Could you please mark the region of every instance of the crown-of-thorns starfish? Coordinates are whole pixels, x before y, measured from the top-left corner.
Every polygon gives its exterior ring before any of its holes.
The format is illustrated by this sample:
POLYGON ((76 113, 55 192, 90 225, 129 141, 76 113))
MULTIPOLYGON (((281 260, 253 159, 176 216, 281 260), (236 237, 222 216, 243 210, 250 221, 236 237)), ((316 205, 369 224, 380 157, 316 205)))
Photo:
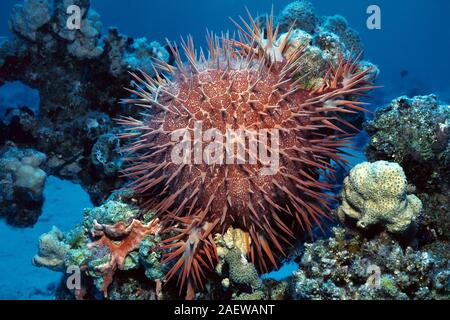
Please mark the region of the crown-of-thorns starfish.
MULTIPOLYGON (((125 101, 145 108, 141 119, 123 118, 118 121, 127 127, 121 137, 131 142, 126 149, 128 165, 123 174, 132 180, 131 186, 141 198, 144 209, 156 211, 166 231, 177 234, 165 240, 163 247, 168 250, 164 263, 174 263, 166 279, 178 275, 180 290, 187 284, 190 298, 194 288, 202 288, 206 276, 205 269, 212 269, 217 256, 212 233, 224 233, 231 224, 249 233, 249 259, 262 271, 267 271, 272 265, 276 267, 280 256, 285 255, 286 247, 292 244, 298 232, 311 232, 312 224, 319 224, 322 217, 329 217, 331 196, 327 193, 332 185, 319 179, 321 174, 333 175, 333 162, 341 166, 347 163, 343 156, 342 148, 351 148, 350 139, 355 128, 339 115, 363 111, 364 103, 353 100, 373 88, 369 67, 363 70, 359 63, 360 57, 339 55, 337 63, 331 64, 321 86, 312 89, 301 86, 305 47, 293 48, 290 41, 293 28, 283 37, 278 37, 279 29, 274 27, 273 15, 268 16, 265 30, 260 28, 249 13, 249 23, 242 19, 242 25, 237 23, 237 38, 224 34, 220 37, 207 32, 208 53, 197 51, 191 36, 181 42, 182 52, 169 42, 176 66, 160 61, 155 62, 156 77, 132 74, 136 82, 135 88, 128 90, 136 97, 125 101), (179 130, 193 131, 199 121, 204 130, 215 128, 225 135, 227 129, 264 130, 279 130, 279 167, 273 175, 259 175, 264 163, 259 160, 256 164, 242 163, 211 165, 203 163, 174 163, 170 157, 177 142, 171 141, 170 134, 179 130)), ((250 152, 244 142, 245 155, 249 158, 250 152)))

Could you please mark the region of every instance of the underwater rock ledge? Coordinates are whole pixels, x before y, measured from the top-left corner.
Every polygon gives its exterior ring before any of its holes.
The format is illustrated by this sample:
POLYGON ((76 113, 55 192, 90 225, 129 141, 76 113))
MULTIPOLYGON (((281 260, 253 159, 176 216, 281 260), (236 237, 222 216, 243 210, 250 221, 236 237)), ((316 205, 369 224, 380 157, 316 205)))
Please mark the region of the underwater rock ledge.
POLYGON ((0 45, 0 85, 12 81, 19 81, 40 91, 40 106, 38 112, 34 112, 25 106, 16 110, 9 110, 5 118, 0 120, 0 143, 11 141, 20 145, 29 146, 46 154, 48 159, 45 165, 47 174, 54 175, 81 184, 90 195, 93 202, 100 205, 112 191, 123 185, 117 171, 121 163, 109 158, 111 142, 104 139, 104 135, 117 133, 112 120, 118 113, 131 115, 135 112, 119 105, 119 101, 125 94, 124 88, 130 84, 129 71, 143 70, 153 74, 152 58, 156 57, 168 62, 170 58, 168 51, 157 42, 149 42, 144 38, 134 39, 121 34, 114 28, 110 28, 105 36, 101 34, 102 26, 99 15, 90 7, 90 0, 55 1, 51 0, 27 0, 15 6, 9 20, 10 28, 14 36, 10 38, 2 38, 0 45), (70 5, 78 5, 82 10, 81 30, 66 29, 67 14, 65 9, 70 5), (97 158, 88 157, 95 146, 97 158), (98 164, 99 159, 110 162, 98 164))

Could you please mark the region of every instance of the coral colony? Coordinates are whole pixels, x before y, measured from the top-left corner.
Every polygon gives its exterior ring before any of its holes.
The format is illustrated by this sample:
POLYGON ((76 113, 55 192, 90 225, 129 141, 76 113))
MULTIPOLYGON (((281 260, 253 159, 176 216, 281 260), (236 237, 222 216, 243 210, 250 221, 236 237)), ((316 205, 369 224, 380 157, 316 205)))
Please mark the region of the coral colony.
POLYGON ((34 226, 41 213, 46 176, 52 175, 79 183, 89 195, 95 207, 84 210, 82 221, 68 233, 54 227, 40 237, 33 265, 62 273, 61 281, 52 295, 59 299, 232 299, 236 300, 301 299, 449 299, 449 218, 450 108, 434 96, 400 97, 376 111, 373 119, 365 122, 366 97, 373 88, 379 69, 363 57, 363 47, 356 31, 340 16, 317 17, 309 0, 292 2, 277 15, 240 18, 232 35, 207 33, 207 48, 199 49, 191 37, 165 45, 128 37, 113 28, 102 35, 100 18, 86 0, 26 0, 14 8, 9 21, 13 37, 0 41, 0 84, 18 80, 40 92, 39 112, 22 105, 0 114, 0 216, 15 227, 34 226), (350 168, 347 156, 355 147, 351 138, 363 128, 370 135, 366 153, 368 161, 350 168), (66 29, 68 5, 81 7, 81 28, 66 29), (295 271, 276 281, 265 274, 287 263, 295 264, 295 271))

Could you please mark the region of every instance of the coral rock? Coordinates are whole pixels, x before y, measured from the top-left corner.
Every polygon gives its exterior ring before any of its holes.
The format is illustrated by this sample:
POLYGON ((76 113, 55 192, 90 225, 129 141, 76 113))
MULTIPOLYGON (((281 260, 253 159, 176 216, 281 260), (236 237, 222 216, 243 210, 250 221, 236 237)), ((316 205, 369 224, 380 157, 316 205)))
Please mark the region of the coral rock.
POLYGON ((448 300, 449 294, 449 260, 440 259, 425 251, 415 251, 410 248, 402 249, 398 243, 388 237, 377 236, 370 241, 360 237, 350 237, 342 228, 334 228, 335 236, 328 239, 305 244, 305 251, 301 257, 299 268, 290 280, 290 289, 293 299, 312 299, 317 300, 342 299, 347 300, 352 299, 422 299, 425 293, 428 298, 448 300))
POLYGON ((237 228, 230 227, 223 235, 219 234, 216 234, 215 240, 219 257, 223 256, 230 250, 235 248, 239 249, 245 257, 249 252, 249 248, 251 240, 249 233, 237 228))
POLYGON ((51 9, 52 11, 51 3, 47 0, 26 0, 21 4, 17 4, 13 9, 10 19, 9 23, 11 30, 30 40, 36 40, 36 31, 41 27, 50 21, 51 17, 51 9))
POLYGON ((229 268, 229 273, 231 282, 238 285, 246 285, 253 289, 257 289, 261 287, 262 283, 257 271, 252 263, 248 262, 244 256, 239 249, 232 249, 226 254, 224 259, 227 264, 229 268))
POLYGON ((33 264, 39 267, 45 267, 52 270, 57 271, 64 271, 65 267, 65 256, 69 249, 69 245, 64 242, 64 235, 57 227, 53 227, 51 231, 40 236, 38 249, 38 253, 33 259, 33 264))
POLYGON ((366 151, 369 161, 384 160, 397 162, 403 167, 409 180, 418 188, 419 192, 426 191, 439 192, 449 186, 450 176, 450 108, 448 104, 439 101, 435 95, 409 97, 403 96, 395 99, 384 107, 377 109, 374 119, 366 123, 366 129, 370 137, 370 141, 366 151))
POLYGON ((46 155, 31 149, 22 149, 11 146, 7 146, 0 150, 0 182, 1 186, 0 193, 0 216, 6 217, 8 223, 18 226, 31 226, 36 222, 41 212, 43 201, 43 188, 48 174, 40 168, 46 161, 46 155))
POLYGON ((314 8, 311 2, 307 0, 302 0, 300 1, 295 1, 289 4, 285 7, 281 13, 278 18, 278 22, 280 26, 280 30, 283 32, 287 32, 292 25, 297 29, 301 29, 309 33, 314 33, 318 22, 318 18, 316 16, 314 12, 314 8))

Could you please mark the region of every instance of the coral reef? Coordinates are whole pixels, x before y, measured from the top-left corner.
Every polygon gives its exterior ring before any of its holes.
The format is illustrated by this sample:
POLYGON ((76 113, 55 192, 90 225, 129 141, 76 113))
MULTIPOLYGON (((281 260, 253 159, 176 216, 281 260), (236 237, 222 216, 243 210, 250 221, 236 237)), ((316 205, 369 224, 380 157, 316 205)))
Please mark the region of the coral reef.
MULTIPOLYGON (((362 58, 363 46, 357 32, 350 28, 345 18, 339 15, 318 17, 314 12, 311 2, 307 0, 301 0, 293 2, 285 7, 278 16, 276 20, 280 24, 279 29, 280 35, 277 43, 281 43, 288 35, 291 47, 286 50, 287 57, 299 47, 304 47, 303 57, 305 58, 300 61, 302 73, 298 80, 301 87, 310 88, 320 85, 324 80, 323 78, 328 70, 330 62, 336 63, 339 59, 340 55, 348 56, 360 54, 362 58), (295 22, 293 29, 289 35, 291 24, 295 22)), ((360 130, 365 119, 364 112, 360 111, 346 114, 341 114, 340 117, 352 124, 355 128, 345 128, 350 132, 356 128, 360 130)), ((369 61, 363 60, 359 62, 361 70, 370 70, 368 75, 373 81, 378 76, 379 72, 378 68, 369 61)), ((267 20, 264 16, 260 16, 257 23, 267 29, 267 20)))
POLYGON ((24 170, 45 181, 45 172, 83 184, 97 207, 85 210, 83 222, 70 232, 62 233, 56 228, 41 236, 33 264, 63 273, 56 297, 63 299, 170 299, 186 293, 186 298, 257 299, 449 299, 448 236, 448 108, 433 97, 400 98, 379 111, 367 127, 371 140, 367 153, 370 161, 383 160, 399 162, 400 166, 386 162, 367 163, 354 168, 344 183, 343 204, 336 210, 349 230, 335 229, 334 237, 304 245, 299 268, 289 280, 261 280, 260 274, 283 262, 293 243, 331 214, 334 187, 327 181, 335 172, 334 163, 345 165, 342 150, 350 144, 350 137, 362 126, 365 102, 358 100, 360 95, 369 91, 378 72, 377 67, 362 59, 362 44, 357 34, 342 16, 317 17, 309 0, 297 1, 287 6, 278 17, 268 15, 238 26, 242 37, 234 42, 225 34, 223 41, 208 33, 209 54, 197 55, 191 38, 177 46, 168 43, 167 48, 143 38, 133 40, 112 27, 103 36, 99 15, 91 8, 89 0, 26 0, 14 9, 10 21, 13 38, 0 40, 0 84, 17 80, 40 90, 41 105, 38 113, 24 106, 9 111, 0 122, 0 143, 31 147, 46 154, 48 158, 34 150, 6 147, 1 151, 0 170, 2 208, 17 208, 2 214, 20 225, 33 225, 43 200, 34 191, 43 191, 40 184, 16 186, 16 174, 24 170), (184 128, 193 129, 194 120, 203 120, 204 130, 215 128, 280 129, 280 168, 271 176, 257 175, 264 164, 208 167, 202 164, 175 165, 167 160, 175 145, 163 133, 184 128), (67 7, 72 4, 82 7, 81 29, 66 29, 67 7), (402 247, 390 233, 397 234, 416 224, 418 229, 413 247, 402 247), (65 271, 70 267, 79 267, 82 276, 80 289, 67 289, 65 271), (366 238, 350 229, 349 218, 354 219, 356 227, 365 230, 380 223, 389 232, 375 233, 366 238), (39 200, 32 208, 20 211, 17 206, 29 204, 14 193, 24 188, 39 200), (121 89, 129 86, 131 79, 135 85, 126 101, 144 107, 149 114, 141 114, 142 109, 117 102, 128 94, 121 89), (36 155, 42 162, 23 160, 27 151, 36 155), (129 126, 122 134, 112 119, 120 116, 119 124, 129 126), (132 190, 113 192, 130 180, 132 190), (372 278, 367 270, 380 270, 380 278, 372 278), (413 186, 407 186, 406 178, 416 186, 417 199, 413 194, 413 186), (10 157, 16 162, 16 167, 7 166, 10 157), (418 219, 422 202, 425 214, 418 219), (276 32, 274 22, 281 23, 276 32))
POLYGON ((121 195, 115 193, 104 205, 90 209, 86 209, 83 223, 70 232, 64 234, 55 228, 50 232, 41 236, 39 244, 39 252, 33 261, 35 265, 49 268, 55 271, 65 272, 69 267, 78 267, 83 273, 83 291, 70 293, 72 298, 96 298, 100 292, 104 297, 109 297, 110 286, 114 286, 113 297, 119 297, 117 282, 129 281, 120 277, 120 272, 128 271, 132 275, 139 276, 142 284, 146 283, 154 290, 157 282, 160 282, 164 275, 161 260, 162 255, 158 245, 162 240, 159 236, 160 226, 157 218, 152 214, 148 214, 144 217, 139 216, 139 209, 135 206, 118 201, 121 195))
POLYGON ((150 75, 155 75, 153 59, 155 58, 162 61, 168 63, 170 58, 168 51, 162 47, 158 42, 154 41, 149 43, 145 37, 134 40, 136 41, 131 45, 130 52, 126 52, 124 57, 124 61, 129 69, 135 71, 141 70, 146 73, 150 75))
POLYGON ((46 172, 42 169, 47 159, 46 155, 33 149, 23 148, 19 148, 15 146, 6 146, 0 149, 0 216, 5 218, 8 223, 15 226, 28 227, 33 225, 41 214, 41 210, 44 199, 43 194, 43 187, 47 176, 46 172))
POLYGON ((37 31, 51 20, 52 4, 46 0, 24 0, 23 4, 18 4, 14 6, 10 18, 9 24, 12 31, 30 40, 35 41, 37 37, 37 31))
POLYGON ((331 51, 337 49, 335 48, 343 47, 354 52, 361 52, 363 48, 361 41, 357 32, 353 29, 348 26, 348 23, 345 18, 339 15, 330 16, 322 18, 322 20, 319 31, 315 37, 314 42, 323 50, 328 51, 331 45, 333 49, 331 51), (333 39, 330 41, 329 39, 333 39))
MULTIPOLYGON (((329 61, 337 62, 340 52, 345 55, 358 54, 364 50, 360 39, 358 33, 349 26, 345 18, 339 15, 319 17, 314 12, 313 4, 307 0, 299 0, 287 5, 277 17, 277 22, 279 23, 280 39, 283 39, 288 33, 293 23, 294 27, 290 35, 291 43, 294 48, 298 46, 307 46, 304 53, 305 57, 302 62, 302 79, 299 83, 304 86, 314 86, 323 81, 323 76, 326 72, 329 66, 329 61)), ((379 72, 377 67, 367 61, 362 61, 361 64, 366 69, 370 69, 372 78, 376 78, 379 72)), ((356 122, 358 127, 362 124, 364 117, 362 113, 351 116, 352 123, 356 122)), ((267 24, 264 18, 261 16, 259 24, 267 28, 267 24)))
POLYGON ((363 238, 354 238, 346 239, 345 232, 342 228, 334 228, 335 235, 327 240, 322 240, 305 244, 304 253, 301 258, 299 270, 294 273, 290 284, 291 294, 294 299, 364 299, 448 299, 450 295, 450 273, 448 260, 440 259, 425 251, 415 251, 409 247, 404 249, 395 241, 383 235, 371 240, 367 240, 363 238))
POLYGON ((450 260, 450 236, 449 205, 450 193, 447 189, 442 192, 432 193, 422 193, 418 194, 424 204, 424 214, 421 223, 421 235, 420 240, 425 244, 429 244, 432 252, 445 258, 450 260), (437 243, 433 242, 437 240, 439 241, 437 243))
POLYGON ((105 37, 101 33, 102 25, 98 14, 91 8, 89 0, 66 0, 62 1, 42 0, 27 0, 15 6, 9 20, 13 38, 2 38, 0 45, 0 86, 7 81, 19 81, 40 91, 40 107, 38 113, 25 109, 11 111, 5 121, 0 120, 0 143, 8 141, 27 146, 31 146, 47 155, 49 159, 47 173, 80 183, 89 193, 93 202, 100 205, 112 192, 123 184, 118 177, 118 161, 112 161, 98 171, 99 164, 90 162, 95 158, 90 157, 94 145, 98 145, 104 142, 102 134, 114 134, 112 118, 119 112, 123 114, 131 111, 125 107, 119 107, 118 102, 124 93, 123 87, 128 86, 130 81, 128 72, 141 68, 152 71, 151 60, 153 56, 168 61, 169 57, 167 50, 156 42, 147 43, 145 39, 133 39, 119 34, 117 30, 111 29, 105 37), (78 5, 81 10, 81 21, 80 28, 67 28, 68 17, 67 8, 71 5, 78 5))
POLYGON ((377 162, 356 165, 345 180, 342 195, 342 204, 336 211, 347 229, 335 228, 333 237, 304 245, 304 250, 299 254, 300 264, 290 283, 290 291, 293 299, 449 299, 450 279, 448 245, 449 228, 448 221, 448 186, 446 157, 449 142, 446 127, 449 117, 448 107, 432 95, 412 98, 401 97, 396 99, 387 106, 377 110, 374 119, 365 125, 371 139, 366 151, 369 160, 377 162), (410 234, 413 238, 405 243, 395 236, 411 226, 416 227, 416 233, 410 234), (381 225, 394 236, 374 227, 371 234, 364 232, 354 233, 354 227, 364 231, 373 224, 381 225), (417 196, 407 194, 414 191, 417 196), (422 206, 422 214, 417 216, 422 206), (407 180, 415 184, 408 185, 407 180))
POLYGON ((395 99, 390 103, 376 111, 374 119, 366 123, 365 127, 370 137, 369 143, 366 149, 367 158, 371 161, 380 160, 395 161, 403 167, 408 181, 414 185, 416 195, 422 202, 424 211, 418 236, 418 241, 436 255, 448 257, 448 244, 450 232, 449 216, 450 194, 449 178, 450 158, 450 109, 447 104, 440 102, 435 95, 409 97, 403 96, 395 99))
MULTIPOLYGON (((95 266, 95 270, 99 272, 102 276, 102 282, 101 289, 106 297, 108 293, 108 288, 113 280, 114 273, 118 270, 125 270, 132 267, 125 263, 128 256, 134 261, 129 264, 137 264, 136 259, 130 255, 134 250, 138 249, 146 236, 151 235, 158 235, 160 228, 157 218, 145 225, 138 220, 134 219, 129 223, 120 222, 114 225, 100 224, 94 219, 94 228, 91 232, 94 237, 100 237, 100 239, 93 242, 88 245, 88 249, 105 250, 109 253, 110 257, 109 261, 105 261, 103 264, 95 266)), ((147 254, 150 253, 146 249, 147 254)))
MULTIPOLYGON (((130 81, 128 71, 144 70, 148 75, 155 76, 152 59, 156 58, 166 63, 173 60, 171 53, 156 42, 148 41, 144 38, 134 39, 121 34, 114 28, 110 28, 107 34, 102 35, 99 15, 90 6, 90 0, 67 0, 54 2, 50 0, 29 0, 15 6, 9 20, 13 38, 0 38, 0 85, 8 81, 20 81, 40 92, 40 112, 34 112, 25 106, 8 112, 7 118, 0 120, 0 144, 9 141, 41 151, 48 155, 49 160, 45 169, 47 173, 82 184, 96 205, 102 204, 112 191, 121 187, 124 181, 119 179, 118 172, 122 164, 110 148, 106 155, 111 157, 106 165, 99 163, 95 155, 105 149, 103 136, 117 132, 111 119, 117 115, 136 115, 136 109, 118 105, 119 98, 124 96, 122 88, 128 86, 130 81), (81 29, 67 29, 67 9, 71 4, 81 7, 81 29)), ((313 83, 321 83, 328 68, 328 59, 337 62, 340 49, 347 56, 351 48, 338 49, 327 53, 313 44, 305 52, 311 52, 310 57, 303 59, 305 75, 298 83, 307 86, 313 83)), ((290 53, 294 52, 296 47, 311 42, 313 28, 299 25, 292 31, 290 53), (295 46, 294 38, 306 39, 295 46)), ((312 11, 310 4, 305 4, 304 9, 292 10, 288 8, 275 20, 288 22, 307 15, 318 24, 324 19, 316 17, 312 11)), ((362 123, 362 114, 358 113, 341 116, 357 127, 362 123)), ((283 38, 279 37, 277 45, 281 44, 283 38)), ((377 69, 367 64, 369 68, 377 69)))
POLYGON ((248 266, 249 263, 245 257, 239 249, 232 249, 224 256, 224 260, 227 264, 229 268, 229 278, 231 282, 236 285, 245 285, 250 286, 252 290, 260 288, 262 284, 257 272, 255 268, 251 266, 248 266))
POLYGON ((100 136, 92 147, 90 160, 92 165, 93 165, 99 174, 103 176, 102 178, 105 179, 108 177, 116 177, 118 172, 121 167, 123 162, 122 155, 120 151, 120 142, 116 135, 108 133, 100 136))
POLYGON ((362 229, 367 229, 374 226, 381 225, 390 232, 400 234, 404 233, 418 218, 422 210, 422 202, 414 195, 407 195, 407 180, 402 168, 398 164, 385 161, 378 161, 373 163, 365 162, 357 165, 351 169, 349 176, 344 179, 344 184, 342 194, 342 204, 337 210, 337 214, 341 222, 345 223, 348 220, 356 220, 356 226, 362 229))
POLYGON ((378 109, 373 120, 366 123, 365 128, 371 139, 366 150, 368 161, 384 160, 398 162, 404 169, 408 180, 416 186, 420 192, 441 190, 448 186, 450 174, 450 109, 447 104, 438 101, 435 95, 408 98, 403 96, 394 100, 386 106, 378 109))
POLYGON ((319 224, 321 218, 328 217, 330 206, 327 193, 332 185, 318 180, 322 171, 331 176, 334 162, 344 166, 341 148, 346 148, 352 135, 346 132, 357 129, 340 115, 364 111, 363 103, 356 97, 372 90, 372 68, 361 67, 359 56, 337 52, 336 61, 328 61, 328 66, 321 76, 322 82, 306 88, 300 82, 308 70, 303 70, 303 61, 310 61, 302 45, 292 48, 291 39, 293 25, 283 39, 277 41, 278 31, 275 27, 273 14, 267 17, 267 33, 261 31, 250 14, 250 22, 236 25, 243 35, 239 40, 230 38, 226 35, 221 39, 208 32, 208 53, 197 55, 193 39, 182 40, 182 54, 174 45, 168 44, 176 62, 176 68, 161 60, 156 60, 156 80, 145 73, 133 75, 137 83, 130 91, 134 96, 124 101, 146 111, 138 117, 123 116, 119 121, 125 128, 120 136, 126 145, 127 164, 123 174, 132 180, 130 186, 140 199, 144 211, 155 211, 166 232, 173 230, 173 223, 179 222, 178 235, 165 240, 164 248, 172 250, 164 261, 173 265, 167 276, 169 280, 178 272, 181 289, 186 284, 189 298, 193 289, 202 289, 204 260, 213 266, 216 255, 211 233, 224 233, 231 225, 238 225, 251 236, 249 258, 261 273, 275 267, 296 234, 312 231, 312 224, 319 224), (246 144, 246 138, 237 140, 242 153, 234 150, 234 143, 226 152, 226 166, 223 139, 230 134, 230 130, 243 130, 246 136, 250 131, 257 132, 255 143, 277 158, 277 165, 259 157, 246 144), (202 142, 191 138, 191 131, 197 130, 206 134, 214 130, 214 143, 203 150, 202 142), (174 134, 184 145, 182 162, 175 160, 172 155, 180 153, 180 146, 174 140, 174 134), (261 131, 270 132, 271 146, 263 140, 261 131), (192 163, 191 148, 193 140, 196 159, 192 163), (205 161, 197 159, 199 151, 205 161), (181 62, 184 54, 188 62, 181 62))

